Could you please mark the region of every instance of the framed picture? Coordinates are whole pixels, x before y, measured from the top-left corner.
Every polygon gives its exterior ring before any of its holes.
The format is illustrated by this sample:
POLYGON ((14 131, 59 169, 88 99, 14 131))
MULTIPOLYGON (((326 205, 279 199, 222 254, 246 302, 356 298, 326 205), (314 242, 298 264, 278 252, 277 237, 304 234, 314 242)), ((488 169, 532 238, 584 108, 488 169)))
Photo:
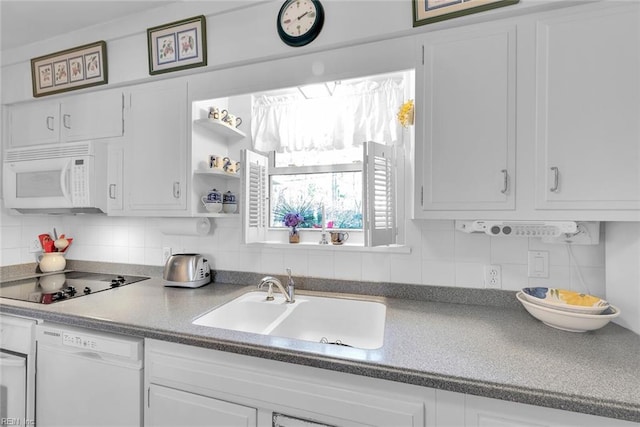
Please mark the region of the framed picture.
POLYGON ((487 10, 517 3, 520 0, 413 0, 413 26, 416 27, 422 25, 454 18, 487 10))
POLYGON ((98 85, 107 84, 108 80, 107 69, 106 42, 102 41, 31 59, 31 67, 33 96, 38 97, 98 85))
POLYGON ((207 65, 206 30, 206 23, 204 15, 187 19, 147 29, 149 64, 149 71, 151 75, 207 65))

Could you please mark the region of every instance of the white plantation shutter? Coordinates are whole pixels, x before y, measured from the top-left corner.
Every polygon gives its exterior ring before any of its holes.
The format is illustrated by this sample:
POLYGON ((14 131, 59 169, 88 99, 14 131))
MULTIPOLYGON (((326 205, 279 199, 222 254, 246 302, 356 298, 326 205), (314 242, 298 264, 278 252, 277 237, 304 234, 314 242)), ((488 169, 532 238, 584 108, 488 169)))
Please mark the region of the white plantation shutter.
POLYGON ((387 245, 396 243, 397 230, 396 221, 395 180, 396 171, 394 147, 369 141, 365 144, 363 176, 364 218, 365 246, 374 246, 387 245))
POLYGON ((245 149, 242 153, 244 200, 243 207, 243 235, 245 243, 251 243, 266 241, 267 224, 268 196, 268 157, 259 154, 245 149))

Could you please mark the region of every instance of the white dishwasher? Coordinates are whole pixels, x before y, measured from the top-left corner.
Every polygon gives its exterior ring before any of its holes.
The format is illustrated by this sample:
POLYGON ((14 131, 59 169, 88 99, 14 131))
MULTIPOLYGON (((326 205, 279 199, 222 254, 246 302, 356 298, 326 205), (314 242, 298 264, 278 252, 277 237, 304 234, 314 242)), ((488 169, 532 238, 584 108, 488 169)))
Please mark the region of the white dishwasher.
POLYGON ((36 325, 37 358, 36 381, 36 420, 38 427, 61 426, 106 427, 123 426, 142 427, 143 399, 143 340, 141 339, 50 323, 36 325))

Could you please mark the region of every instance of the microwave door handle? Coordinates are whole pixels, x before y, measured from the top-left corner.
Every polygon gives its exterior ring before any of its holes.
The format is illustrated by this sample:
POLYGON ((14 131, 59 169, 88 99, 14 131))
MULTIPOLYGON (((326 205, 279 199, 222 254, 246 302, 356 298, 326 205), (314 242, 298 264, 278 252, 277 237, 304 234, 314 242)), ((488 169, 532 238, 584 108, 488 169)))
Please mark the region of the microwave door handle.
POLYGON ((65 199, 72 203, 72 200, 70 196, 69 185, 69 178, 68 180, 70 170, 73 162, 71 159, 64 167, 60 176, 60 186, 62 190, 63 195, 65 199))

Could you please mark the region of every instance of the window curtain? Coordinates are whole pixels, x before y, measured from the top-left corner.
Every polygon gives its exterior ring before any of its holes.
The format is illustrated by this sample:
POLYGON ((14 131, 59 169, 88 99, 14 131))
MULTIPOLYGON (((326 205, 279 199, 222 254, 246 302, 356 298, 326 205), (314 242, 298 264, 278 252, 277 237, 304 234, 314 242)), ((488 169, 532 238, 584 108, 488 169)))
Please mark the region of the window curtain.
POLYGON ((306 99, 299 93, 280 95, 260 95, 253 98, 251 127, 253 146, 256 150, 267 152, 271 151, 282 152, 343 149, 361 146, 365 141, 374 140, 389 144, 398 139, 399 125, 395 116, 404 99, 404 92, 401 79, 387 79, 383 81, 360 81, 356 83, 337 83, 332 96, 312 99, 306 99))

